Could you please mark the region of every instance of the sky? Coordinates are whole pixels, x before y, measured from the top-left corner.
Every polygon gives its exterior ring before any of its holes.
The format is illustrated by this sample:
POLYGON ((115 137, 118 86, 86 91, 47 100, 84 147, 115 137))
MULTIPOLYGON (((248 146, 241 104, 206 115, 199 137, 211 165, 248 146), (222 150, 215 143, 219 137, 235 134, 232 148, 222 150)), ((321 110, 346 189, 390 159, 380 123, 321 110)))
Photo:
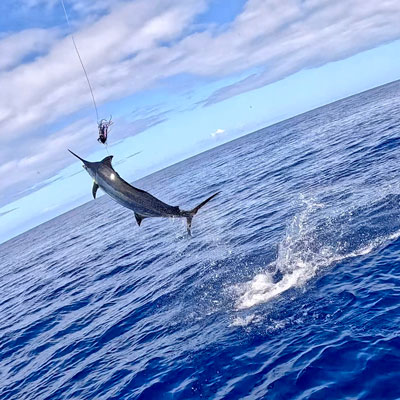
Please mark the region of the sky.
POLYGON ((114 166, 125 179, 131 181, 193 155, 248 133, 322 105, 400 78, 400 2, 396 0, 151 0, 64 0, 70 23, 66 22, 60 0, 1 0, 0 10, 0 243, 89 200, 91 196, 91 179, 67 150, 69 148, 86 159, 99 161, 109 153, 114 155, 114 166), (110 132, 108 150, 97 142, 97 120, 88 86, 71 39, 73 34, 92 85, 100 118, 112 118, 114 123, 110 132))

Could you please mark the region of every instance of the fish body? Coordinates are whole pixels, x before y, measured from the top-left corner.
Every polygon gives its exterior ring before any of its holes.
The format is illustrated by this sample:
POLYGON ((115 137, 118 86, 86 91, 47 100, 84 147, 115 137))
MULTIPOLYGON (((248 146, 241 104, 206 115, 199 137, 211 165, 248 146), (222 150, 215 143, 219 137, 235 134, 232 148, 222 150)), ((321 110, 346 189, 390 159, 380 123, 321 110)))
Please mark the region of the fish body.
POLYGON ((118 203, 134 212, 137 223, 140 226, 143 219, 153 217, 182 218, 186 218, 188 234, 191 234, 191 224, 193 216, 197 213, 197 211, 218 194, 218 192, 209 197, 192 210, 181 210, 179 206, 171 206, 158 199, 149 193, 133 186, 127 182, 116 172, 112 166, 112 160, 113 156, 109 156, 98 162, 91 162, 83 159, 70 150, 69 151, 75 156, 83 162, 83 167, 94 180, 92 191, 93 196, 95 199, 98 188, 100 188, 118 203))

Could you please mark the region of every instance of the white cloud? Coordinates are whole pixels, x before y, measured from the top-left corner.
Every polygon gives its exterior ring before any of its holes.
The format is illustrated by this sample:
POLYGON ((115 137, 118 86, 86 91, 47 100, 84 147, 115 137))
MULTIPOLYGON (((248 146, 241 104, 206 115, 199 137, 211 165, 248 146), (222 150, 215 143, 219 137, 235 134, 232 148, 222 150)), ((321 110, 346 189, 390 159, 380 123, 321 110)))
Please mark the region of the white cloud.
MULTIPOLYGON (((67 13, 70 9, 77 12, 86 14, 90 12, 93 12, 101 10, 106 10, 113 6, 120 1, 116 0, 92 0, 88 1, 84 0, 63 0, 67 11, 67 13)), ((21 5, 21 7, 34 8, 41 7, 45 7, 48 9, 57 9, 62 10, 62 6, 60 0, 17 0, 21 5)))
POLYGON ((236 67, 242 71, 250 67, 257 67, 260 71, 237 83, 221 89, 208 98, 208 104, 220 101, 236 95, 274 82, 305 68, 317 67, 329 62, 339 60, 390 41, 400 38, 400 2, 393 0, 378 2, 373 0, 321 1, 316 0, 300 2, 293 0, 282 2, 275 1, 249 0, 243 13, 235 22, 227 36, 226 46, 230 47, 229 52, 236 55, 229 61, 236 66, 232 69, 225 65, 231 73, 236 67), (242 57, 247 55, 243 48, 247 50, 248 60, 242 57), (238 40, 232 40, 236 36, 238 40))
POLYGON ((19 0, 19 2, 21 5, 21 7, 25 7, 32 8, 40 6, 53 7, 55 6, 58 0, 19 0))
MULTIPOLYGON (((148 87, 164 75, 158 70, 154 57, 151 53, 154 48, 163 48, 161 43, 175 38, 181 34, 195 14, 203 8, 202 1, 189 0, 183 5, 176 5, 171 1, 160 0, 150 3, 143 1, 119 5, 109 14, 74 35, 78 44, 94 87, 97 99, 100 103, 148 87)), ((81 68, 69 38, 64 38, 55 45, 47 55, 31 63, 22 65, 10 71, 0 74, 0 86, 2 90, 0 101, 0 116, 8 116, 0 120, 3 128, 0 134, 0 142, 7 142, 25 133, 34 125, 51 122, 63 115, 69 114, 87 105, 90 99, 81 68)))
MULTIPOLYGON (((18 194, 18 187, 20 192, 23 187, 32 186, 35 182, 44 180, 55 174, 53 173, 69 164, 66 154, 66 149, 71 146, 78 146, 83 149, 88 148, 96 133, 93 134, 92 128, 92 124, 86 120, 81 120, 61 131, 55 133, 43 140, 39 141, 33 141, 29 146, 33 151, 24 157, 15 157, 17 150, 10 154, 7 161, 0 166, 0 176, 4 177, 0 181, 0 193, 5 194, 8 189, 12 189, 14 196, 18 194)), ((5 201, 0 195, 0 204, 5 201)))
MULTIPOLYGON (((318 0, 248 0, 241 14, 222 31, 202 25, 203 32, 191 32, 191 24, 196 16, 205 10, 207 0, 154 0, 85 2, 81 0, 66 3, 77 12, 84 13, 92 7, 106 14, 76 30, 74 34, 87 69, 99 104, 153 87, 161 80, 180 74, 218 79, 251 70, 256 72, 241 81, 216 91, 205 103, 210 104, 281 79, 302 69, 316 67, 332 61, 344 58, 386 42, 400 38, 400 2, 396 0, 342 0, 338 1, 318 0)), ((30 142, 32 133, 44 125, 90 105, 91 100, 82 70, 69 37, 60 38, 55 30, 44 31, 37 29, 18 33, 0 40, 0 47, 6 54, 0 61, 0 65, 9 70, 0 72, 0 85, 2 92, 0 99, 0 154, 12 154, 16 143, 21 144, 21 137, 30 142), (15 66, 33 51, 45 54, 28 63, 15 66)), ((68 146, 78 142, 83 149, 91 147, 87 138, 93 141, 93 124, 89 127, 73 127, 44 139, 38 138, 34 146, 25 146, 18 153, 19 157, 5 162, 0 169, 8 177, 0 182, 0 191, 10 190, 13 182, 26 182, 33 178, 35 169, 46 168, 46 177, 68 161, 59 155, 68 146), (84 135, 90 129, 91 135, 84 135)), ((143 129, 164 119, 160 114, 142 118, 134 129, 143 129)), ((33 8, 45 4, 51 7, 59 6, 52 0, 26 0, 33 8)))
MULTIPOLYGON (((77 121, 43 139, 33 139, 22 143, 13 151, 8 153, 4 151, 0 153, 0 158, 5 161, 0 167, 0 176, 4 179, 0 179, 0 206, 18 198, 27 192, 40 188, 58 171, 75 161, 67 151, 67 149, 79 149, 79 154, 84 155, 100 148, 96 141, 97 131, 91 119, 85 118, 77 121)), ((167 119, 167 112, 154 108, 150 114, 148 109, 142 117, 139 112, 134 120, 126 120, 122 118, 115 120, 115 129, 111 129, 110 136, 114 144, 126 137, 136 135, 151 127, 161 123, 167 119)))
MULTIPOLYGON (((243 11, 224 33, 215 33, 211 30, 190 34, 179 40, 188 29, 193 18, 204 9, 205 2, 191 0, 184 2, 170 0, 140 1, 118 3, 112 11, 92 24, 76 32, 75 36, 94 87, 97 100, 101 103, 151 87, 160 80, 182 73, 217 78, 257 68, 259 72, 235 84, 219 90, 208 99, 209 104, 273 82, 304 68, 309 68, 349 56, 360 51, 400 37, 400 3, 396 0, 386 0, 380 3, 373 0, 322 1, 274 0, 249 0, 243 11), (167 46, 167 42, 174 39, 173 43, 167 46)), ((15 136, 24 134, 32 125, 53 121, 63 115, 69 114, 89 104, 90 98, 81 69, 68 37, 57 43, 45 57, 0 75, 0 84, 3 94, 0 100, 0 114, 3 127, 0 142, 10 141, 11 133, 15 136)))
POLYGON ((4 37, 0 37, 0 71, 2 70, 9 69, 18 65, 25 57, 37 55, 48 50, 58 36, 58 32, 54 29, 27 29, 4 37))
POLYGON ((215 132, 211 133, 211 137, 215 138, 216 137, 225 133, 225 130, 223 129, 217 129, 215 132))

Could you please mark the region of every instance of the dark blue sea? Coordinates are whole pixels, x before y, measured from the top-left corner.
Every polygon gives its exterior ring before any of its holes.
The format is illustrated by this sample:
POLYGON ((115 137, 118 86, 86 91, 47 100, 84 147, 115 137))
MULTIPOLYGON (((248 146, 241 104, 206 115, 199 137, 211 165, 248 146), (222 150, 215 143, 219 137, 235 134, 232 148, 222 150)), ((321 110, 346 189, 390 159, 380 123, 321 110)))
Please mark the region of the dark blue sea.
POLYGON ((193 238, 187 238, 184 220, 146 219, 139 229, 132 214, 105 195, 0 245, 0 399, 97 399, 400 399, 400 85, 399 81, 323 107, 246 136, 156 173, 134 183, 170 204, 190 209, 217 190, 222 193, 201 209, 193 221, 193 238))

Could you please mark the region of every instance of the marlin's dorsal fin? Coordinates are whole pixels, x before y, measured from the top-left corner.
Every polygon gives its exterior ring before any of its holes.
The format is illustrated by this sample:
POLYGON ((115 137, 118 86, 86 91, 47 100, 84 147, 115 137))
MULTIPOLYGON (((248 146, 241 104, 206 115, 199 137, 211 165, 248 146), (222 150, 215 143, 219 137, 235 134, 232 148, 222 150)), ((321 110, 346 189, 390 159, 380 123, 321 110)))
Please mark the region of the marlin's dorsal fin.
POLYGON ((111 163, 113 156, 111 155, 106 157, 100 162, 112 168, 112 164, 111 163))
POLYGON ((94 199, 96 198, 96 194, 99 187, 99 186, 94 180, 92 190, 92 194, 94 199))
POLYGON ((134 212, 135 216, 138 226, 140 226, 142 221, 145 217, 135 212, 135 214, 134 212))

